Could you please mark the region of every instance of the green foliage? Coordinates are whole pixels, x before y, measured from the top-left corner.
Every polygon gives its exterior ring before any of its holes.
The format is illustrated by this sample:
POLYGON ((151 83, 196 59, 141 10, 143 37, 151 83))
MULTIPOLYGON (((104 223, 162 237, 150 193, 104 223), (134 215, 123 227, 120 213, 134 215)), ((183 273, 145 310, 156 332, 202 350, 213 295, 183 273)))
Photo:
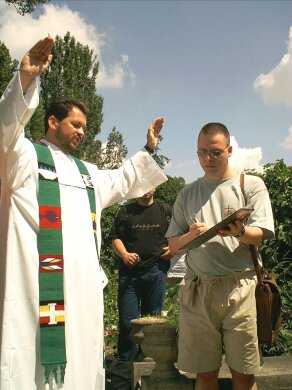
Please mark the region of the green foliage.
POLYGON ((25 131, 25 136, 33 142, 38 141, 43 138, 45 133, 44 128, 44 121, 45 113, 43 101, 40 97, 40 102, 32 117, 27 125, 26 124, 25 131))
POLYGON ((157 164, 162 170, 165 166, 170 160, 170 159, 163 155, 159 154, 160 149, 159 145, 163 138, 160 133, 158 140, 158 144, 155 151, 153 155, 153 157, 157 164))
POLYGON ((176 285, 167 285, 166 288, 164 303, 163 308, 167 313, 167 318, 169 322, 174 323, 178 323, 179 313, 179 305, 178 296, 179 284, 174 284, 176 285))
POLYGON ((105 345, 106 351, 112 352, 112 350, 116 349, 117 341, 118 317, 117 297, 118 285, 118 274, 117 270, 110 274, 108 273, 109 282, 108 283, 104 290, 104 311, 105 313, 104 318, 105 340, 105 345))
POLYGON ((104 290, 104 316, 105 340, 106 352, 111 353, 116 348, 117 340, 118 318, 117 298, 118 288, 118 259, 112 247, 110 236, 111 229, 116 215, 120 207, 120 204, 116 204, 104 210, 103 209, 101 220, 102 239, 101 254, 101 260, 102 266, 109 280, 108 284, 104 290))
POLYGON ((123 143, 123 138, 121 134, 117 131, 115 126, 110 133, 107 141, 106 145, 99 150, 97 156, 97 164, 99 168, 106 169, 115 169, 120 167, 128 152, 127 147, 123 143))
POLYGON ((50 1, 51 0, 6 0, 4 1, 10 5, 12 4, 20 15, 24 15, 27 13, 31 13, 34 11, 35 11, 37 5, 39 4, 43 4, 50 1))
POLYGON ((264 181, 269 192, 273 211, 275 226, 275 239, 271 240, 267 240, 261 245, 260 250, 265 268, 275 273, 279 287, 281 288, 282 304, 283 327, 279 339, 276 344, 270 348, 264 347, 264 355, 268 356, 288 354, 292 352, 292 308, 291 304, 292 300, 292 256, 291 245, 292 239, 291 234, 292 228, 291 224, 292 216, 291 202, 292 196, 292 167, 286 166, 282 160, 278 160, 274 163, 265 165, 263 173, 249 172, 261 177, 264 181))
POLYGON ((16 70, 18 65, 18 61, 14 60, 11 59, 8 48, 5 45, 5 44, 0 41, 0 70, 1 68, 0 77, 0 97, 1 97, 8 84, 12 78, 14 73, 16 70))
POLYGON ((111 244, 110 233, 116 216, 121 206, 118 204, 116 204, 104 210, 103 209, 101 220, 102 241, 101 252, 101 261, 104 268, 108 277, 109 277, 118 269, 118 265, 116 256, 111 244))
POLYGON ((184 178, 180 177, 175 177, 167 176, 169 180, 158 187, 157 188, 155 194, 155 199, 161 201, 161 202, 165 202, 171 205, 173 205, 180 190, 185 186, 185 182, 184 178))

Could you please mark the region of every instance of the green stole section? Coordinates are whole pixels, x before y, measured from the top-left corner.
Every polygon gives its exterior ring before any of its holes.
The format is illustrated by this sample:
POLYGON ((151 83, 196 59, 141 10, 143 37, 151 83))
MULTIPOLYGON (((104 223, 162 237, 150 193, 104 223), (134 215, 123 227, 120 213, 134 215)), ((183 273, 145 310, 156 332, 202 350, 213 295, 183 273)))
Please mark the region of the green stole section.
MULTIPOLYGON (((62 217, 60 197, 60 191, 57 173, 52 155, 50 149, 44 145, 34 144, 38 159, 39 177, 39 186, 38 197, 40 221, 39 224, 38 245, 39 261, 39 289, 40 311, 40 333, 41 363, 45 369, 45 383, 49 383, 49 378, 51 373, 54 375, 55 381, 63 383, 64 379, 66 364, 65 325, 64 290, 63 285, 63 270, 65 260, 63 256, 62 217), (58 370, 60 375, 60 380, 58 380, 58 370), (45 176, 41 173, 46 170, 45 176)), ((97 247, 96 224, 96 206, 94 189, 87 169, 84 163, 76 158, 73 158, 78 168, 86 187, 92 218, 94 239, 97 247)))

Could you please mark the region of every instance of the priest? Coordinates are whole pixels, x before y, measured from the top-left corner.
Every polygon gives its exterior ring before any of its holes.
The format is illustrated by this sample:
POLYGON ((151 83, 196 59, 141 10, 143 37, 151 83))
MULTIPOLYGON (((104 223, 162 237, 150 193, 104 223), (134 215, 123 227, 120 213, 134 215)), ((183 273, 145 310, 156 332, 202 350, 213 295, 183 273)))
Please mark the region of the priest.
POLYGON ((61 99, 53 103, 46 114, 44 138, 36 145, 24 137, 24 128, 38 105, 37 77, 47 70, 52 60, 51 50, 54 44, 54 39, 47 37, 37 42, 24 56, 19 69, 5 91, 0 101, 0 178, 1 182, 0 227, 0 333, 1 356, 0 390, 34 390, 51 389, 74 390, 104 390, 103 349, 103 288, 106 283, 106 277, 102 269, 99 256, 101 239, 100 216, 103 209, 123 200, 141 196, 167 179, 150 155, 156 149, 159 134, 164 122, 163 117, 155 119, 149 126, 146 145, 117 170, 99 170, 96 166, 74 158, 70 153, 76 149, 86 134, 87 109, 85 104, 75 99, 61 99))

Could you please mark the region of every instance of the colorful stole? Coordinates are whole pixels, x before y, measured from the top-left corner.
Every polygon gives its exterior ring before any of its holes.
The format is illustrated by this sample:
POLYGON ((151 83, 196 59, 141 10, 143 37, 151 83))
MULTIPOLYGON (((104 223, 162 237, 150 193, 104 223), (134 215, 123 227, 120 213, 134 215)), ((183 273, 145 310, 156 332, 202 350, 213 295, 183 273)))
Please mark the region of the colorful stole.
MULTIPOLYGON (((44 144, 34 144, 38 159, 39 177, 39 189, 38 193, 39 213, 39 231, 37 243, 38 243, 39 263, 39 294, 40 308, 39 312, 40 334, 41 363, 45 369, 45 383, 49 383, 50 374, 52 373, 56 382, 64 383, 66 363, 65 330, 65 314, 64 301, 63 278, 64 261, 63 254, 62 221, 62 216, 60 200, 60 191, 57 173, 52 155, 50 149, 44 144), (58 369, 60 373, 60 382, 58 379, 58 369)), ((96 206, 94 190, 88 170, 82 161, 74 158, 76 164, 86 186, 92 218, 94 239, 97 247, 96 224, 96 206)))

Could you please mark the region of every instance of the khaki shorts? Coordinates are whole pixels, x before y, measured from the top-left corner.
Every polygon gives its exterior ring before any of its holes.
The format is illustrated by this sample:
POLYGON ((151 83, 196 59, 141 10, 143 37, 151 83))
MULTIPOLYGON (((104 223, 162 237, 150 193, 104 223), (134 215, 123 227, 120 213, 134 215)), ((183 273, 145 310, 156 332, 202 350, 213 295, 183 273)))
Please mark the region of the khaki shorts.
POLYGON ((180 309, 178 348, 179 352, 177 366, 182 371, 199 373, 212 371, 218 369, 221 365, 222 357, 224 353, 226 363, 235 371, 246 374, 252 374, 260 369, 260 360, 257 336, 255 292, 256 278, 253 271, 246 271, 218 278, 199 277, 192 275, 188 271, 180 287, 179 293, 180 309))

